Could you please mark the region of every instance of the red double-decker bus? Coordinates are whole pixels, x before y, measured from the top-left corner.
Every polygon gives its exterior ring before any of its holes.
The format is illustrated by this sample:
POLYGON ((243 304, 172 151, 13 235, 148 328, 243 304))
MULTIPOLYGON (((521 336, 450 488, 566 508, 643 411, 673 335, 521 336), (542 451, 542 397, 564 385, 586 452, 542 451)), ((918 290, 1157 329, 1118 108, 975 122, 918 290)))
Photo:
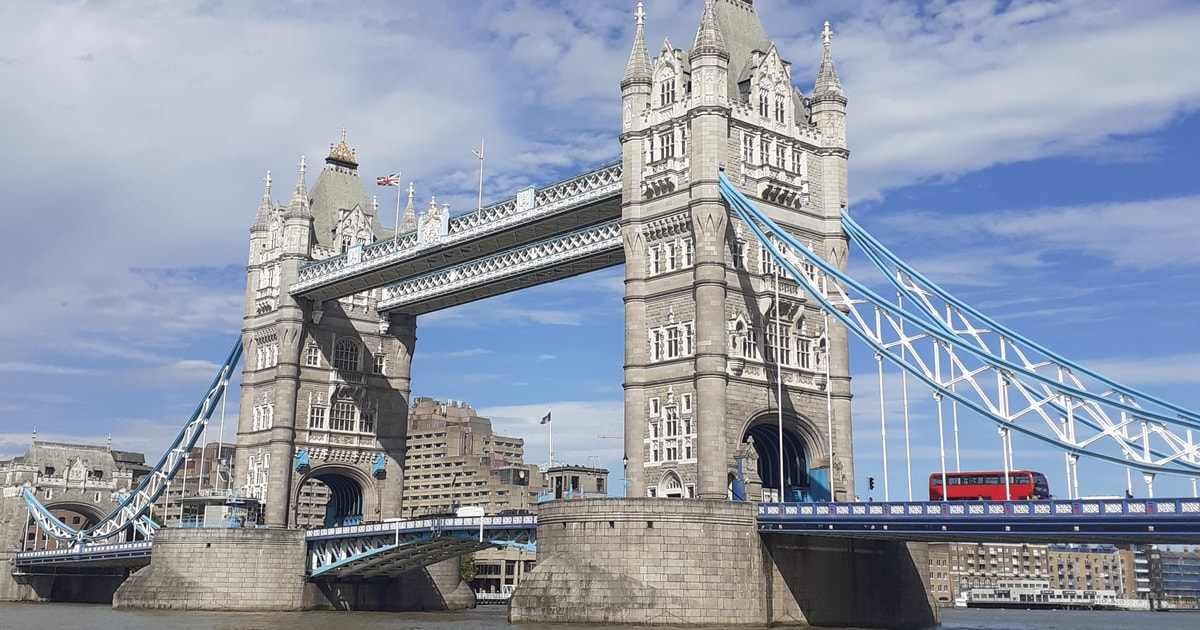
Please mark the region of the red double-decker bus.
POLYGON ((1008 473, 1008 496, 1005 495, 1005 472, 948 472, 944 474, 939 472, 931 474, 929 484, 929 501, 952 500, 1034 500, 1049 499, 1050 495, 1047 478, 1040 472, 1015 470, 1008 473))

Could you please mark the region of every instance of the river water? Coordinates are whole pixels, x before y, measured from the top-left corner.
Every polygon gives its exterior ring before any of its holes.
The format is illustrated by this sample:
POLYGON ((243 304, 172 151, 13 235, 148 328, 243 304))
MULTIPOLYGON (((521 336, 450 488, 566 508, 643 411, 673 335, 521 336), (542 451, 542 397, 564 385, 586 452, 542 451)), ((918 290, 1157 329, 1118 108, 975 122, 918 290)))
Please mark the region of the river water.
MULTIPOLYGON (((586 626, 537 624, 510 626, 506 620, 506 606, 485 606, 462 613, 380 613, 358 612, 244 613, 117 611, 102 605, 46 603, 0 603, 0 630, 280 630, 498 630, 585 630, 586 626)), ((1200 612, 1131 612, 993 610, 942 610, 942 628, 946 630, 1122 630, 1151 627, 1155 630, 1195 630, 1200 627, 1200 612)))

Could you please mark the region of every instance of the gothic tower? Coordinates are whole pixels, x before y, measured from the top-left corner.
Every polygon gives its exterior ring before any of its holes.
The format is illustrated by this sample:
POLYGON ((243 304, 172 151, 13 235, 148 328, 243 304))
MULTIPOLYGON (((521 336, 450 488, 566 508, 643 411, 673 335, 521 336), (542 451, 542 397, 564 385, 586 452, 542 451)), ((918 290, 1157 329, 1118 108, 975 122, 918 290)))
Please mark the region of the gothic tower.
POLYGON ((750 0, 707 0, 691 49, 684 53, 666 40, 652 61, 645 42, 645 16, 639 3, 633 47, 622 83, 623 234, 626 257, 625 457, 629 496, 769 499, 838 501, 852 496, 850 390, 846 332, 811 303, 797 283, 781 276, 752 233, 730 212, 718 192, 720 171, 773 220, 820 255, 844 268, 847 243, 838 215, 846 203, 845 99, 832 62, 828 24, 823 35, 824 54, 810 99, 792 84, 791 66, 769 40, 750 0))
POLYGON ((242 478, 234 481, 244 495, 264 502, 265 523, 272 527, 295 526, 306 511, 324 504, 323 523, 334 525, 399 516, 411 361, 415 343, 415 316, 383 315, 376 310, 377 290, 321 305, 291 298, 289 290, 305 264, 340 254, 353 256, 362 246, 390 236, 380 225, 375 207, 359 178, 354 152, 346 146, 344 130, 341 142, 332 146, 324 168, 310 192, 306 185, 304 157, 300 162, 299 179, 287 206, 272 201, 270 174, 251 232, 243 333, 245 355, 238 427, 237 470, 242 478))

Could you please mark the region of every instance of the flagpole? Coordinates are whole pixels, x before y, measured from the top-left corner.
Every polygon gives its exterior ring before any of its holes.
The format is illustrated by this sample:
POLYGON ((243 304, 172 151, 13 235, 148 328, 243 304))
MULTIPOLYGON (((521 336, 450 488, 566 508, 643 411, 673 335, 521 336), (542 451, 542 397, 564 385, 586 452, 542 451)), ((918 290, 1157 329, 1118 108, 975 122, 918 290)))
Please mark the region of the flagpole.
POLYGON ((547 416, 551 419, 546 424, 551 425, 548 428, 549 436, 549 452, 550 468, 553 468, 553 433, 552 408, 548 410, 547 416))
POLYGON ((394 240, 398 240, 398 234, 400 211, 400 204, 401 186, 400 182, 402 178, 402 171, 397 171, 397 181, 396 185, 397 191, 397 196, 394 229, 394 240))
POLYGON ((482 193, 484 158, 484 139, 481 138, 481 145, 479 151, 471 150, 476 156, 479 159, 480 167, 477 210, 481 210, 482 206, 482 193))

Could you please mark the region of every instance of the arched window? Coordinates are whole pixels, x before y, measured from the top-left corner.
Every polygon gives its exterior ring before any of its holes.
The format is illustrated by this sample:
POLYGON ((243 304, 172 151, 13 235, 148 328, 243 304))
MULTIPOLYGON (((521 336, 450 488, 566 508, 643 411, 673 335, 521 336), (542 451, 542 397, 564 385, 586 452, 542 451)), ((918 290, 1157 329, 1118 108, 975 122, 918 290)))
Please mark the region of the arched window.
POLYGON ((678 477, 673 473, 669 473, 664 479, 661 485, 662 491, 659 496, 670 497, 683 497, 683 491, 682 485, 678 477))
POLYGON ((345 371, 360 371, 360 348, 357 342, 350 339, 343 339, 338 341, 335 347, 333 361, 335 369, 345 371))

